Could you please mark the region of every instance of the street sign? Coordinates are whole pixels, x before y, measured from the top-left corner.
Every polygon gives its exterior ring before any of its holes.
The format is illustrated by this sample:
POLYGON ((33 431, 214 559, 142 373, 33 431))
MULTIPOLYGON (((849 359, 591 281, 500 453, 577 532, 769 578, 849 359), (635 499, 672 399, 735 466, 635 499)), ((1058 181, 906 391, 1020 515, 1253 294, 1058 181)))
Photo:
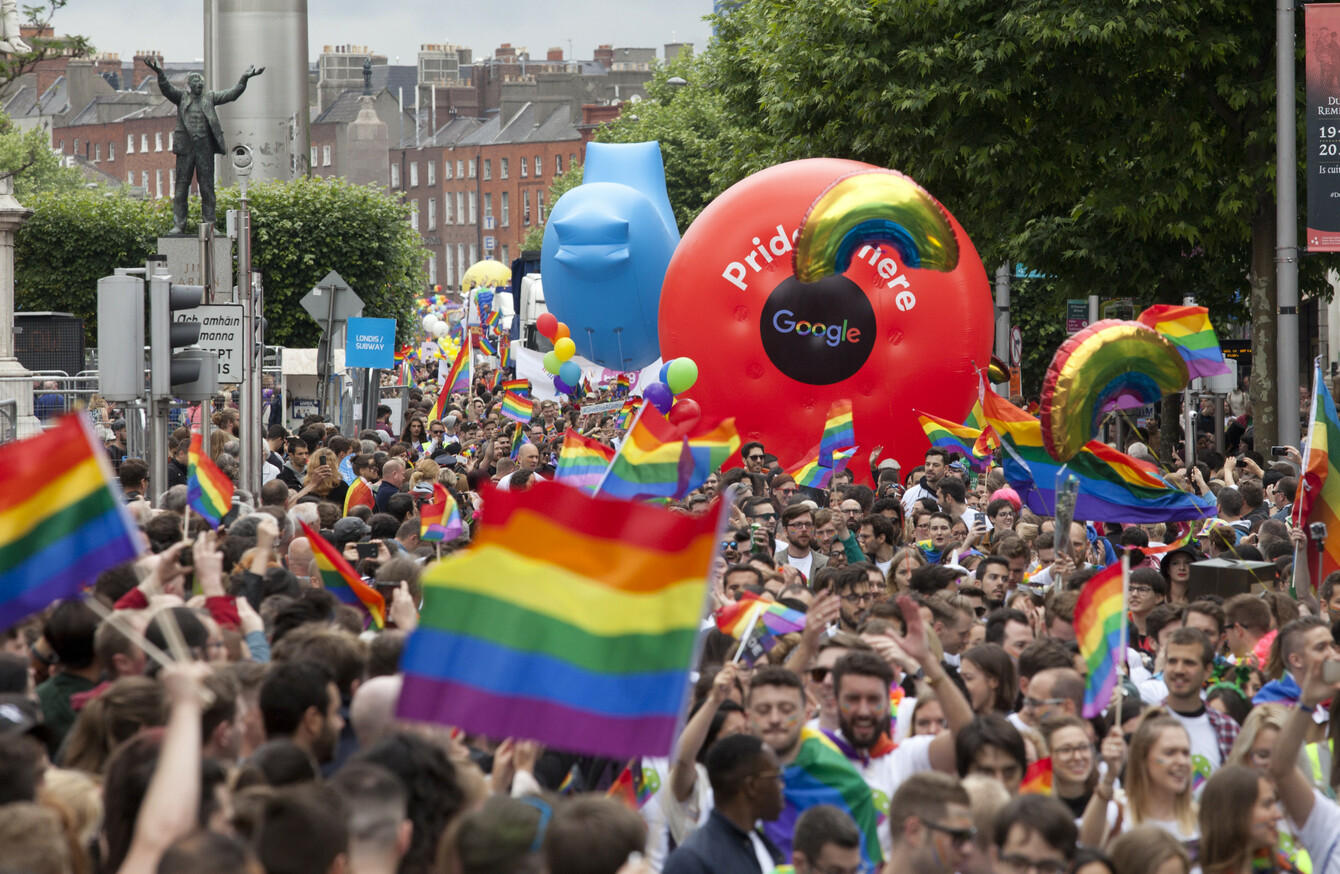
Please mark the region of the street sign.
POLYGON ((394 347, 396 327, 396 319, 370 318, 355 318, 348 321, 346 345, 346 366, 385 369, 394 368, 394 347))
POLYGON ((247 333, 244 326, 243 306, 239 304, 200 305, 192 309, 175 311, 174 321, 200 324, 200 335, 196 344, 200 349, 215 353, 217 364, 216 372, 219 385, 242 382, 242 360, 245 353, 247 333))
POLYGON ((1017 326, 1011 327, 1010 342, 1010 366, 1017 368, 1022 364, 1022 338, 1021 329, 1017 326))
POLYGON ((301 299, 301 304, 314 320, 323 325, 328 320, 341 321, 360 316, 363 310, 363 301, 336 271, 332 271, 301 299))
POLYGON ((484 248, 485 252, 490 252, 494 250, 496 245, 496 239, 492 236, 486 236, 483 238, 484 248))
POLYGON ((1068 299, 1066 313, 1066 333, 1073 334, 1083 330, 1089 324, 1087 299, 1068 299))

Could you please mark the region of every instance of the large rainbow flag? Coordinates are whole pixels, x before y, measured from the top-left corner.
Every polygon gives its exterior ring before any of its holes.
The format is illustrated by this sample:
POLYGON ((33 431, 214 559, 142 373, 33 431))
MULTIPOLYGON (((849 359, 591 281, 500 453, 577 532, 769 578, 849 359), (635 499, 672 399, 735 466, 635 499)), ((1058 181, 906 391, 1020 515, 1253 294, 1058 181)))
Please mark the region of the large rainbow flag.
MULTIPOLYGON (((1207 518, 1217 513, 1217 499, 1188 494, 1167 483, 1153 465, 1138 460, 1098 442, 1092 440, 1064 467, 1078 478, 1080 484, 1075 519, 1131 523, 1150 523, 1207 518)), ((1063 466, 1052 458, 1043 446, 1040 422, 989 390, 982 400, 987 421, 1001 440, 1004 474, 1032 511, 1041 515, 1055 515, 1055 482, 1063 466)))
POLYGON ((821 467, 833 468, 834 453, 856 446, 854 433, 852 404, 849 399, 840 399, 832 404, 828 413, 820 443, 818 462, 821 467))
POLYGON ((222 519, 231 510, 234 487, 232 481, 220 470, 203 450, 202 436, 200 432, 192 432, 188 456, 187 504, 214 529, 218 528, 222 519))
POLYGON ((1323 550, 1318 551, 1313 543, 1305 550, 1312 585, 1315 589, 1328 574, 1340 569, 1340 472, 1337 467, 1340 457, 1340 419, 1323 374, 1318 367, 1314 381, 1309 431, 1302 479, 1292 511, 1294 527, 1319 522, 1326 523, 1328 534, 1323 550))
POLYGON ((110 486, 113 479, 109 458, 80 414, 67 415, 41 435, 0 446, 0 628, 8 628, 58 599, 76 596, 84 584, 91 584, 100 572, 140 555, 139 534, 117 491, 110 486))
POLYGON ((305 523, 299 520, 304 534, 308 539, 325 589, 343 603, 362 608, 370 617, 375 627, 381 629, 385 624, 386 605, 383 596, 364 581, 339 551, 305 523))
POLYGON ((559 458, 555 474, 557 481, 592 492, 599 483, 615 454, 615 450, 594 439, 581 436, 574 430, 565 432, 562 451, 559 458))
POLYGON ((1073 623, 1081 655, 1088 667, 1082 717, 1088 719, 1101 715, 1109 705, 1120 678, 1119 666, 1125 655, 1127 643, 1126 623, 1125 570, 1120 561, 1109 566, 1085 583, 1075 608, 1073 623))
POLYGON ((1187 364, 1190 378, 1211 376, 1231 372, 1222 355, 1216 334, 1208 316, 1208 309, 1204 307, 1179 305, 1154 305, 1145 310, 1136 319, 1163 336, 1175 346, 1187 364))
POLYGON ((430 421, 442 420, 445 416, 450 394, 454 392, 465 392, 469 390, 468 363, 470 352, 468 344, 462 344, 461 348, 456 357, 450 369, 439 385, 438 395, 430 416, 430 421))
POLYGON ((406 678, 396 714, 403 719, 442 723, 487 736, 529 738, 557 749, 621 759, 669 754, 688 688, 688 676, 706 593, 705 579, 716 545, 716 514, 693 517, 639 504, 595 498, 557 484, 540 482, 527 491, 488 491, 471 548, 430 567, 423 577, 424 603, 419 626, 407 641, 401 666, 406 678))
POLYGON ((597 492, 627 499, 678 499, 700 485, 739 448, 740 439, 732 417, 709 428, 699 428, 692 434, 670 423, 653 407, 645 407, 640 414, 611 463, 597 492))
POLYGON ((879 815, 870 788, 838 747, 819 730, 807 727, 802 730, 799 750, 791 764, 784 768, 784 809, 778 820, 764 823, 764 832, 789 860, 792 853, 792 839, 797 819, 806 809, 823 804, 835 806, 852 818, 860 830, 862 858, 867 865, 873 865, 883 860, 877 829, 879 815))

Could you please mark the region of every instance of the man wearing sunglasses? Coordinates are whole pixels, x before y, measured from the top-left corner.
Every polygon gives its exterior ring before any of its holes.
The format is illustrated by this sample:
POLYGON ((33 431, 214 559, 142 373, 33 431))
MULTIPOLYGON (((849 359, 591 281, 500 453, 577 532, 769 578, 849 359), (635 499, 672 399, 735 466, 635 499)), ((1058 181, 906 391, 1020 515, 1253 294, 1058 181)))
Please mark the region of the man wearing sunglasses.
POLYGON ((968 795, 956 778, 940 772, 923 772, 911 776, 899 786, 890 803, 888 825, 891 841, 891 849, 883 869, 884 874, 951 874, 961 866, 971 848, 976 835, 968 795))
POLYGON ((756 442, 751 442, 744 445, 741 451, 741 456, 745 463, 745 469, 751 474, 760 474, 764 472, 766 452, 762 443, 756 442))

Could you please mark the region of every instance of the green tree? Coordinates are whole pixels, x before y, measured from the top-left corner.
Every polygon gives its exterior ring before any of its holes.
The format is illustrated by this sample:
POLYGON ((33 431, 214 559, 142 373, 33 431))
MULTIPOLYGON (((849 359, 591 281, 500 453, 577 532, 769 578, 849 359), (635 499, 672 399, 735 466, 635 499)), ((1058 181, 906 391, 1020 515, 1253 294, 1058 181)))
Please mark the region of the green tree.
MULTIPOLYGON (((559 198, 568 191, 582 183, 583 175, 583 165, 579 163, 574 163, 569 165, 568 169, 554 176, 548 189, 546 201, 551 207, 558 202, 559 198)), ((523 239, 521 247, 523 251, 540 251, 542 247, 544 230, 547 221, 548 213, 545 222, 534 225, 527 232, 523 239)))
MULTIPOLYGON (((375 188, 350 185, 342 180, 302 179, 291 182, 253 184, 249 190, 253 234, 252 267, 264 276, 267 343, 297 347, 314 347, 321 331, 298 302, 330 270, 337 270, 364 300, 366 315, 398 319, 402 341, 408 337, 415 300, 427 286, 420 237, 408 224, 408 207, 375 188)), ((172 229, 169 200, 140 201, 124 195, 79 189, 72 194, 41 193, 27 204, 35 212, 16 237, 16 303, 20 309, 66 311, 83 317, 89 342, 96 343, 96 281, 119 267, 136 267, 157 250, 157 238, 172 229)), ((236 187, 219 192, 220 213, 237 206, 238 192, 236 187)), ((192 223, 199 221, 199 202, 192 200, 192 223)))

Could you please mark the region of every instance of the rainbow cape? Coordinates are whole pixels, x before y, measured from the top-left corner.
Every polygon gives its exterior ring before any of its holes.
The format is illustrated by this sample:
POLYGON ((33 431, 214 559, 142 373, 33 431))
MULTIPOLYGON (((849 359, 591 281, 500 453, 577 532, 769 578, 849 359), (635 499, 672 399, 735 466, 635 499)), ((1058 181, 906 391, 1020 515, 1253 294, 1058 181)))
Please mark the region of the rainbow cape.
POLYGON ((382 595, 366 583, 362 579, 339 551, 305 523, 299 520, 304 534, 308 539, 325 589, 343 603, 359 607, 371 617, 372 622, 378 630, 385 626, 386 605, 382 595))
POLYGON ((1087 719, 1101 715, 1109 705, 1120 678, 1119 665, 1125 656, 1126 640, 1125 577, 1121 563, 1114 563, 1093 577, 1084 585, 1075 608, 1073 623, 1081 655, 1089 668, 1083 705, 1083 717, 1087 719))
POLYGON ((220 470, 203 450, 202 435, 198 432, 193 432, 188 453, 187 504, 214 529, 218 528, 222 519, 231 510, 234 487, 230 479, 220 470))
MULTIPOLYGON (((1149 523, 1206 518, 1217 514, 1216 498, 1195 496, 1175 488, 1160 476, 1156 468, 1096 441, 1091 441, 1064 467, 1078 478, 1080 484, 1075 519, 1132 523, 1149 523)), ((1055 482, 1062 467, 1044 449, 1039 421, 989 390, 983 398, 983 408, 989 424, 1001 440, 1004 475, 1033 512, 1043 515, 1055 515, 1055 482)))
POLYGON ((503 416, 516 422, 524 424, 529 422, 533 415, 534 404, 532 400, 509 391, 505 393, 500 410, 503 416))
POLYGON ((821 804, 833 805, 851 817, 861 831, 861 849, 863 861, 869 866, 883 861, 877 830, 878 812, 869 786, 839 748, 819 730, 806 727, 802 730, 799 750, 793 762, 784 769, 784 810, 777 820, 764 823, 764 832, 782 852, 785 858, 791 858, 793 836, 796 821, 805 810, 821 804))
POLYGON ((375 496, 370 486, 360 475, 347 489, 344 504, 343 515, 347 516, 351 508, 358 506, 366 506, 375 510, 375 496))
POLYGON ((821 467, 830 468, 834 465, 834 454, 838 451, 856 446, 854 434, 852 404, 849 399, 840 399, 832 404, 827 415, 819 449, 818 462, 821 467))
POLYGON ((1163 336, 1174 345, 1186 363, 1191 379, 1229 373, 1230 369, 1224 360, 1215 331, 1208 316, 1208 309, 1204 307, 1177 305, 1154 305, 1145 310, 1136 319, 1163 336))
POLYGON ((1039 794, 1048 795, 1052 794, 1053 784, 1053 766, 1050 756, 1038 760, 1028 767, 1020 787, 1020 794, 1039 794))
POLYGON ((592 492, 599 483, 615 454, 615 450, 593 439, 581 436, 574 430, 565 432, 562 451, 559 458, 556 470, 556 479, 560 482, 592 492))
POLYGON ((423 577, 424 601, 419 627, 408 639, 400 666, 406 678, 396 714, 403 719, 441 723, 488 736, 530 738, 557 749, 619 759, 669 755, 682 709, 706 590, 705 577, 717 545, 715 514, 693 517, 638 504, 594 498, 559 484, 540 482, 527 491, 487 491, 472 548, 430 566, 423 577))
POLYGON ((857 451, 858 446, 834 452, 832 467, 821 467, 818 456, 818 446, 810 451, 801 463, 787 471, 800 486, 822 489, 827 488, 834 475, 844 470, 857 451))
POLYGON ((1312 395, 1312 406, 1302 481, 1292 512, 1294 527, 1319 522, 1327 524, 1328 534, 1321 554, 1309 539, 1309 548, 1305 550, 1314 589, 1329 574, 1340 569, 1340 473, 1336 469, 1340 459, 1340 418, 1322 373, 1318 368, 1312 395), (1331 446, 1336 448, 1337 458, 1331 458, 1331 446))
POLYGON ((442 483, 434 483, 434 493, 432 501, 420 506, 421 530, 420 541, 445 541, 454 539, 464 532, 463 520, 457 502, 442 483))
POLYGON ((114 478, 106 450, 97 441, 83 416, 71 413, 39 435, 0 446, 0 627, 8 628, 59 599, 76 597, 84 584, 91 584, 102 571, 139 556, 139 531, 126 510, 119 491, 110 485, 114 478))

